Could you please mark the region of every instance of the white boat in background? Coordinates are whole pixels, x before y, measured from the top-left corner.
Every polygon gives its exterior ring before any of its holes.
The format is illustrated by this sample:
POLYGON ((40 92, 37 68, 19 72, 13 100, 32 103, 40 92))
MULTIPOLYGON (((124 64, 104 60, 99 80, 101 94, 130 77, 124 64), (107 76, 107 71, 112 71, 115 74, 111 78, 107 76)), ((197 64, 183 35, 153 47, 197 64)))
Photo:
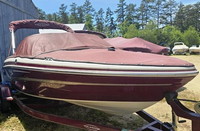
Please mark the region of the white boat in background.
POLYGON ((175 41, 174 46, 172 49, 173 54, 185 54, 189 51, 189 47, 187 46, 182 42, 176 42, 175 41))
POLYGON ((192 53, 199 53, 200 55, 200 44, 198 48, 196 45, 192 45, 189 49, 189 52, 192 53))

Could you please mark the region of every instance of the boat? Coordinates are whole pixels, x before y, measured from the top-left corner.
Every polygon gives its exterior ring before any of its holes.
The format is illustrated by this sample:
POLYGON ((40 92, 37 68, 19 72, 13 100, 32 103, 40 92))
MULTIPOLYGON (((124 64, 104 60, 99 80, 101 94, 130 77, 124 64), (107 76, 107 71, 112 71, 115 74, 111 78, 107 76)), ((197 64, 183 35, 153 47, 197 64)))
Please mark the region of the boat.
POLYGON ((2 77, 3 81, 10 81, 14 89, 21 93, 38 98, 63 101, 85 107, 95 109, 109 113, 121 115, 128 114, 139 111, 148 107, 163 99, 166 93, 175 91, 193 79, 198 73, 194 65, 188 62, 179 59, 161 55, 148 53, 124 51, 124 50, 115 48, 97 35, 91 33, 75 32, 65 25, 51 21, 39 20, 22 20, 10 22, 10 27, 12 42, 12 54, 4 62, 2 77), (58 33, 36 34, 28 36, 15 48, 15 31, 21 28, 42 29, 54 28, 66 30, 66 33, 58 33))
POLYGON ((198 48, 196 45, 194 45, 189 48, 189 52, 190 54, 193 53, 200 53, 200 44, 198 48))
POLYGON ((118 48, 129 51, 142 52, 158 54, 162 54, 167 55, 169 53, 169 49, 166 47, 161 46, 145 40, 141 38, 137 37, 131 38, 132 39, 128 39, 121 37, 117 37, 113 38, 106 38, 105 40, 112 45, 117 48, 118 48))
POLYGON ((189 51, 189 47, 187 46, 182 42, 176 42, 175 41, 174 46, 172 49, 173 54, 185 54, 189 51))

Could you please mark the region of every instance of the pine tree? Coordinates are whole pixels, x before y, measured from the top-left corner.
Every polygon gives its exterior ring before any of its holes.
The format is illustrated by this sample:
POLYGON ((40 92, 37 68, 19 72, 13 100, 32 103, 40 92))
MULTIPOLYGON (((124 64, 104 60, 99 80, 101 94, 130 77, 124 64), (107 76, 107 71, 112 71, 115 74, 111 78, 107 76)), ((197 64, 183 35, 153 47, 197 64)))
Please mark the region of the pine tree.
POLYGON ((104 31, 108 37, 113 37, 115 33, 116 27, 116 25, 114 21, 114 18, 113 13, 114 15, 113 11, 110 11, 112 10, 108 7, 106 11, 105 24, 105 31, 104 31))
POLYGON ((125 20, 127 21, 129 25, 136 23, 137 14, 136 9, 136 5, 134 4, 129 4, 128 6, 127 4, 126 13, 125 20))
POLYGON ((141 2, 140 6, 138 10, 139 10, 138 17, 140 22, 139 22, 142 29, 144 28, 145 22, 145 6, 143 2, 141 2))
POLYGON ((127 5, 126 4, 125 0, 119 0, 119 4, 117 4, 117 8, 115 12, 117 16, 117 22, 120 24, 124 22, 125 20, 125 13, 127 5))
POLYGON ((89 15, 86 15, 85 21, 85 25, 87 30, 94 30, 93 23, 92 16, 88 14, 89 15))
POLYGON ((84 23, 84 14, 83 11, 84 13, 83 8, 82 6, 78 6, 77 9, 77 22, 80 23, 84 23))
POLYGON ((153 16, 154 5, 153 4, 154 0, 142 0, 141 4, 140 4, 138 16, 140 21, 142 22, 140 24, 142 28, 143 29, 146 24, 147 24, 150 19, 151 21, 152 14, 153 16))
POLYGON ((102 8, 100 8, 98 12, 97 11, 95 16, 96 24, 96 30, 100 32, 103 32, 104 28, 104 15, 103 17, 104 13, 104 12, 102 8))
MULTIPOLYGON (((94 8, 93 8, 91 3, 90 0, 85 0, 85 1, 82 7, 83 7, 83 14, 86 19, 86 16, 91 16, 89 17, 94 16, 94 12, 95 12, 94 8)), ((93 19, 93 18, 92 17, 92 19, 93 19)))
POLYGON ((173 25, 173 23, 175 15, 173 14, 176 14, 177 8, 177 4, 175 0, 170 0, 166 1, 166 3, 164 5, 164 9, 163 16, 165 16, 165 20, 163 20, 164 25, 165 24, 168 24, 173 25))
POLYGON ((124 21, 124 22, 118 25, 119 31, 120 36, 123 36, 124 38, 124 36, 128 30, 129 26, 127 21, 124 21))
POLYGON ((61 6, 59 8, 59 14, 58 12, 59 18, 59 22, 66 24, 68 23, 68 20, 69 22, 67 11, 66 13, 67 6, 63 4, 61 4, 61 6))
POLYGON ((179 9, 175 17, 175 24, 180 30, 181 28, 182 33, 185 29, 186 30, 191 26, 195 27, 197 31, 200 31, 200 24, 199 26, 200 20, 200 2, 196 2, 198 3, 191 5, 187 5, 185 6, 181 4, 179 7, 179 9))
POLYGON ((200 2, 196 2, 198 3, 194 4, 194 15, 193 13, 194 17, 194 25, 193 25, 196 29, 196 30, 200 32, 200 2))
POLYGON ((163 17, 164 5, 166 1, 167 0, 155 0, 154 5, 155 3, 153 10, 154 15, 155 13, 154 18, 157 22, 157 28, 159 28, 160 24, 163 24, 163 19, 166 19, 164 15, 163 17))
POLYGON ((41 9, 37 8, 38 12, 38 19, 45 20, 46 18, 46 13, 41 9))
POLYGON ((69 23, 77 23, 78 22, 77 9, 77 5, 74 3, 73 3, 69 6, 71 7, 70 12, 69 23))
POLYGON ((109 26, 111 22, 111 18, 113 17, 113 13, 109 7, 108 7, 106 11, 105 22, 105 26, 108 27, 109 27, 109 26))
MULTIPOLYGON (((200 9, 200 2, 198 2, 198 3, 193 5, 189 5, 185 6, 185 10, 187 11, 186 14, 186 20, 185 18, 186 22, 186 27, 189 28, 190 26, 197 27, 198 27, 200 20, 200 16, 199 18, 200 14, 199 16, 200 11, 199 7, 200 9)), ((198 28, 197 30, 199 30, 198 28)))
POLYGON ((184 12, 185 14, 184 7, 184 6, 181 2, 179 6, 178 8, 179 8, 177 13, 176 14, 174 22, 175 21, 174 23, 176 27, 177 26, 182 32, 186 29, 185 26, 185 16, 184 12))
POLYGON ((53 15, 51 14, 47 14, 46 17, 47 20, 52 21, 53 21, 53 15))
POLYGON ((53 21, 60 22, 60 17, 57 13, 53 13, 52 16, 53 21))

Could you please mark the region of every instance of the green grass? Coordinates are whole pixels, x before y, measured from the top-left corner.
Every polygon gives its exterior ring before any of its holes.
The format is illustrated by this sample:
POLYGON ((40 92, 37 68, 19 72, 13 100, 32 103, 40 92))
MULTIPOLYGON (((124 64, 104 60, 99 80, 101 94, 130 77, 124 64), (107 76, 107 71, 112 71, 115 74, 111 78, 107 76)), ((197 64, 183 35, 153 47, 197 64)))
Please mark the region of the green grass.
MULTIPOLYGON (((104 125, 113 126, 119 128, 131 129, 135 129, 144 125, 145 121, 138 116, 134 114, 129 116, 118 116, 107 114, 103 112, 73 105, 72 106, 66 107, 47 109, 42 109, 41 111, 48 113, 54 114, 70 118, 75 119, 81 120, 89 122, 93 122, 98 123, 104 125)), ((33 118, 33 117, 29 116, 23 112, 16 106, 13 107, 11 113, 4 114, 0 114, 0 130, 3 131, 56 131, 83 131, 83 130, 76 128, 57 124, 33 118)))

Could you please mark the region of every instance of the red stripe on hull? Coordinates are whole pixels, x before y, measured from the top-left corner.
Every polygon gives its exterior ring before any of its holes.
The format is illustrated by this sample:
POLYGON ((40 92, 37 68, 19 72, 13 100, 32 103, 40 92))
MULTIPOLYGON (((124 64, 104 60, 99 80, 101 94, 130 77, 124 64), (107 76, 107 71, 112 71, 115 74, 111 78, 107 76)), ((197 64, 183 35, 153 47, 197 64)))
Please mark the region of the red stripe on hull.
POLYGON ((13 77, 17 78, 13 81, 18 81, 18 87, 20 84, 22 88, 23 84, 26 88, 22 91, 29 94, 34 95, 53 98, 58 99, 64 99, 85 100, 108 101, 157 101, 161 100, 166 92, 173 91, 181 87, 194 77, 180 77, 174 78, 166 77, 168 78, 162 77, 123 77, 115 76, 111 77, 107 76, 101 76, 79 75, 65 74, 51 73, 32 71, 28 73, 14 73, 13 77), (80 83, 76 85, 71 84, 67 84, 64 82, 76 82, 80 83), (123 86, 126 84, 135 84, 132 86, 123 86), (97 85, 89 85, 88 83, 93 84, 97 85), (116 84, 122 84, 118 86, 116 84), (152 84, 155 85, 155 86, 150 85, 152 84), (22 78, 23 80, 18 79, 22 78), (79 84, 82 83, 83 85, 79 84))

